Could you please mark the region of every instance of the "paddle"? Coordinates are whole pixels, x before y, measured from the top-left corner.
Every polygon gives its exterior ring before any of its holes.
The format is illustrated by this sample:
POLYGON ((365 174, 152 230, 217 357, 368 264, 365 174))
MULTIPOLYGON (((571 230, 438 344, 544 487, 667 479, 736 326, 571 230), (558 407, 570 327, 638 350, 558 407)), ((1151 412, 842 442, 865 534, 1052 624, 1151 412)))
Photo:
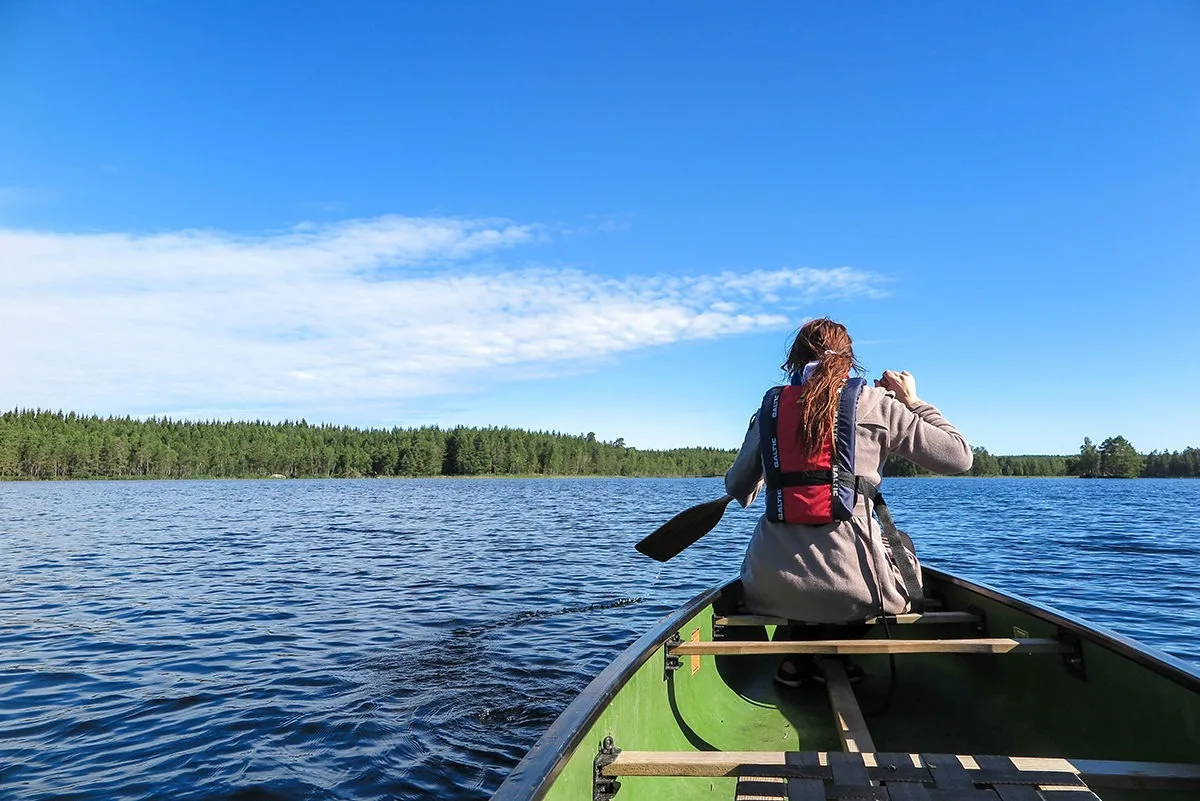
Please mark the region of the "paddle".
POLYGON ((687 548, 713 529, 722 517, 726 507, 733 498, 726 494, 722 498, 695 506, 681 512, 642 540, 635 546, 638 551, 660 562, 666 562, 687 548))

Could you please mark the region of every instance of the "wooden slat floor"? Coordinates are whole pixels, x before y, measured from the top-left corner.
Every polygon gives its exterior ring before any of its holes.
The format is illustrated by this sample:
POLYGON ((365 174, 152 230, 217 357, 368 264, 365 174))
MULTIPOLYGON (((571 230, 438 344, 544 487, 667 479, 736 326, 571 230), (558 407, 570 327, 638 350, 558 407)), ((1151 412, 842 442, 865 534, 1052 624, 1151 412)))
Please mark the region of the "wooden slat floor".
POLYGON ((815 752, 786 753, 784 766, 762 769, 762 775, 741 775, 735 797, 739 801, 825 801, 829 799, 860 799, 874 801, 1100 801, 1075 771, 1023 770, 1007 757, 989 756, 971 756, 976 768, 967 768, 960 757, 953 755, 921 754, 916 761, 909 754, 874 754, 869 761, 860 753, 828 753, 825 766, 815 752))

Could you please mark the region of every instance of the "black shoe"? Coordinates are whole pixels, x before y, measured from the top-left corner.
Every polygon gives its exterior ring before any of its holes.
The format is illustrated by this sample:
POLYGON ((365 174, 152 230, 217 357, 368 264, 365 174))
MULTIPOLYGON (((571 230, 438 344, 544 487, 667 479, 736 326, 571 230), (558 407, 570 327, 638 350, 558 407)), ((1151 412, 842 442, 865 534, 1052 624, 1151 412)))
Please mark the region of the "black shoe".
POLYGON ((774 682, 783 686, 793 688, 801 686, 805 679, 797 670, 793 662, 789 660, 781 662, 774 676, 774 682))
MULTIPOLYGON (((856 664, 841 656, 839 659, 850 684, 857 684, 866 679, 867 675, 863 669, 856 664)), ((827 681, 823 672, 818 669, 811 678, 818 682, 823 684, 827 681)))

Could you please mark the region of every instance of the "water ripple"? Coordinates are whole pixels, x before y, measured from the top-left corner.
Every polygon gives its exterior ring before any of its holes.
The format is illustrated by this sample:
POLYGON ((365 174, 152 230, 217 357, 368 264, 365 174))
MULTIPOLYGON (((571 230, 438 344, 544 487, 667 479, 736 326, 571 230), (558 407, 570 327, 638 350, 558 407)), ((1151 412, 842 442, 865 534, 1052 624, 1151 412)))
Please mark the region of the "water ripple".
MULTIPOLYGON (((6 798, 361 799, 444 797, 485 798, 580 689, 646 627, 694 594, 735 574, 757 513, 731 509, 716 530, 664 567, 633 552, 634 542, 681 509, 722 495, 721 480, 576 480, 29 483, 0 485, 0 563, 8 580, 0 590, 0 782, 6 798)), ((1199 663, 1200 538, 1196 523, 1172 512, 1200 499, 1200 481, 889 480, 889 501, 901 526, 916 538, 923 560, 1073 613, 1199 663)))

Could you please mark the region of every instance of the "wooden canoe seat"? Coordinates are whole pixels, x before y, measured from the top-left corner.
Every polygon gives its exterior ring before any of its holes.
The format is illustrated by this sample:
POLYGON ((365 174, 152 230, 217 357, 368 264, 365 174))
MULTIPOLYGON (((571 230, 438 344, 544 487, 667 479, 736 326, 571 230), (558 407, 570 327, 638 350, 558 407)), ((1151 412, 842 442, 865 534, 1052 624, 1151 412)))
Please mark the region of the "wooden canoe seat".
MULTIPOLYGON (((887 622, 899 624, 934 624, 967 623, 977 625, 981 623, 980 617, 969 612, 955 611, 932 611, 923 613, 909 613, 888 617, 887 622)), ((749 615, 729 615, 713 617, 713 626, 762 626, 809 625, 804 622, 769 616, 749 615)), ((869 624, 881 623, 881 617, 871 617, 862 622, 869 624)))
POLYGON ((1005 638, 964 638, 960 639, 907 639, 794 640, 776 641, 725 641, 685 642, 669 645, 668 652, 676 656, 707 655, 732 656, 736 655, 847 654, 963 653, 994 654, 1071 653, 1075 647, 1054 639, 1040 638, 1019 639, 1005 638))
MULTIPOLYGON (((1200 789, 1200 764, 1189 764, 1004 756, 874 753, 751 751, 703 752, 664 752, 623 750, 601 771, 604 776, 738 777, 760 781, 771 779, 847 784, 881 784, 891 795, 876 794, 875 798, 909 799, 930 797, 927 792, 908 796, 899 785, 908 785, 911 791, 957 788, 970 798, 1037 799, 1036 795, 1015 792, 1011 795, 969 795, 970 790, 993 785, 1017 787, 1054 786, 1084 794, 1091 788, 1193 791, 1200 789), (856 781, 845 782, 847 775, 856 781)), ((786 784, 779 783, 774 795, 769 798, 786 797, 786 784)), ((955 798, 954 794, 936 793, 940 798, 955 798)), ((826 799, 825 791, 811 797, 826 799)), ((1088 794, 1071 797, 1085 799, 1088 794)), ((802 793, 794 797, 809 798, 802 793)))

